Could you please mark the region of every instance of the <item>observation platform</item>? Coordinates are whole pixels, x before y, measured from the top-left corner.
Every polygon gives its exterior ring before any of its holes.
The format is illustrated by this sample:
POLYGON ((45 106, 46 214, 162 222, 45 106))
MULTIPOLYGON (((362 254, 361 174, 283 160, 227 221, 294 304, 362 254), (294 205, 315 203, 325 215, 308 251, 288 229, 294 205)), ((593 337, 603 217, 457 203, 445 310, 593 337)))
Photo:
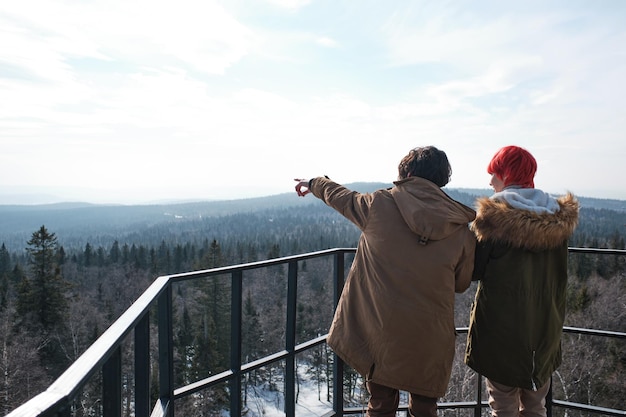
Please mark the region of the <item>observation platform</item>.
MULTIPOLYGON (((327 416, 364 415, 365 403, 357 404, 354 393, 360 380, 325 346, 326 334, 303 336, 299 326, 304 301, 299 298, 299 288, 304 280, 325 278, 327 299, 308 300, 316 309, 324 305, 331 314, 339 298, 355 248, 337 248, 317 252, 219 268, 158 277, 152 284, 48 389, 9 413, 7 417, 66 417, 82 415, 113 417, 131 416, 140 417, 179 416, 188 417, 190 405, 210 402, 213 394, 222 397, 221 407, 234 416, 244 415, 249 410, 246 404, 250 376, 257 372, 274 368, 276 392, 285 416, 312 415, 327 416), (213 281, 224 280, 228 292, 230 315, 229 332, 227 366, 201 379, 182 384, 175 370, 183 348, 176 345, 177 318, 176 300, 181 286, 204 280, 213 281), (282 282, 284 294, 277 294, 284 317, 275 325, 283 328, 278 337, 281 347, 251 361, 243 352, 246 335, 245 303, 248 283, 259 278, 282 282), (300 380, 298 365, 312 358, 327 358, 317 363, 326 377, 316 379, 326 387, 318 393, 322 407, 319 411, 304 410, 299 406, 300 380), (89 397, 90 409, 84 409, 86 392, 98 392, 97 398, 89 397)), ((489 414, 482 379, 462 364, 461 375, 454 376, 450 386, 463 385, 463 389, 454 390, 439 402, 439 415, 478 416, 489 414)), ((547 400, 549 416, 589 416, 593 415, 626 416, 626 364, 622 364, 617 376, 622 385, 620 408, 572 400, 560 382, 553 376, 553 390, 547 400)), ((564 349, 580 346, 582 339, 602 340, 624 353, 626 333, 622 332, 572 327, 564 327, 564 337, 570 338, 564 349)), ((590 254, 604 259, 626 255, 624 250, 569 248, 570 254, 590 254)), ((458 327, 456 364, 464 347, 466 327, 458 327)), ((407 410, 405 401, 400 410, 407 410)))

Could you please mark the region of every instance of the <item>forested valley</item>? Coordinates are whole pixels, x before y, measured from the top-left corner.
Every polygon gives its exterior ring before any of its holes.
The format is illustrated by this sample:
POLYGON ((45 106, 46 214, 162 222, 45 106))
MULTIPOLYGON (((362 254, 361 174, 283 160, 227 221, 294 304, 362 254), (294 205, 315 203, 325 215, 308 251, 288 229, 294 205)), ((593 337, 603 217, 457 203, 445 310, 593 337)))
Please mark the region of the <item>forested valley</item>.
MULTIPOLYGON (((296 199, 290 195, 263 199, 150 207, 93 207, 74 205, 41 210, 1 208, 0 230, 0 410, 3 416, 45 388, 120 316, 158 276, 251 262, 338 247, 355 247, 359 237, 358 228, 314 198, 296 199)), ((229 291, 228 279, 208 279, 179 284, 174 291, 175 321, 175 378, 180 386, 228 369, 229 291)), ((554 379, 554 398, 626 410, 626 345, 621 341, 567 334, 563 339, 563 363, 554 379)), ((626 259, 621 255, 570 254, 567 326, 625 332, 626 328, 626 259)), ((287 270, 277 266, 245 278, 243 354, 248 362, 281 349, 284 336, 278 333, 275 324, 283 321, 287 270)), ((332 265, 322 261, 303 264, 298 307, 298 337, 305 341, 327 332, 332 316, 332 265)), ((612 200, 581 199, 580 222, 569 246, 625 249, 626 227, 626 203, 612 200)), ((252 386, 280 392, 281 364, 255 371, 246 377, 244 399, 249 415, 263 415, 267 405, 254 398, 252 386)), ((320 401, 330 401, 328 371, 333 360, 331 352, 325 346, 299 359, 307 379, 316 383, 320 401)), ((177 405, 177 416, 221 416, 229 404, 226 386, 177 405)), ((465 335, 459 335, 453 376, 445 400, 472 399, 476 382, 472 372, 462 363, 465 335)), ((102 407, 97 401, 99 382, 96 377, 91 389, 82 393, 71 413, 76 416, 98 416, 102 407)), ((366 398, 361 378, 348 370, 345 382, 347 404, 361 405, 366 398)), ((467 326, 476 283, 466 292, 457 296, 457 327, 467 326)), ((478 192, 446 190, 450 196, 472 207, 478 192)), ((132 396, 126 392, 125 415, 130 416, 132 396)), ((132 372, 124 367, 125 378, 132 378, 132 372)), ((464 413, 446 409, 445 414, 464 413)))

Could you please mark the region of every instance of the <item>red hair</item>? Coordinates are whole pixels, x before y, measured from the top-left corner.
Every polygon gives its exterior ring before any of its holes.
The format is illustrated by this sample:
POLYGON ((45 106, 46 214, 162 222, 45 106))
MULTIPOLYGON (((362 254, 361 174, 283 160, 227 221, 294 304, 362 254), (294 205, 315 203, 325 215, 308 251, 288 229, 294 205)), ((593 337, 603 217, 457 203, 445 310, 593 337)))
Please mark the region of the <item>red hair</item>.
POLYGON ((504 183, 504 187, 515 185, 525 188, 534 188, 534 183, 533 179, 537 169, 537 163, 535 159, 529 152, 522 148, 515 146, 507 146, 502 148, 494 155, 487 168, 488 174, 494 174, 500 178, 504 183))

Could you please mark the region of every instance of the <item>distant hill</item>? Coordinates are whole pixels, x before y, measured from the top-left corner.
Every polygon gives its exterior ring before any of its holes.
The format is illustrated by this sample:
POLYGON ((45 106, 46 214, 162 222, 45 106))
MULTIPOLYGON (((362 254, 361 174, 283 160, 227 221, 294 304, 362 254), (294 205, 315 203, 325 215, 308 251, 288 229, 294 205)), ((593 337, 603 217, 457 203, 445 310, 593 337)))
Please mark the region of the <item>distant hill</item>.
MULTIPOLYGON (((231 215, 241 213, 252 213, 267 210, 283 210, 293 207, 302 207, 312 205, 324 205, 321 201, 311 196, 299 197, 293 192, 246 199, 143 205, 98 205, 76 202, 36 205, 0 205, 0 244, 4 243, 12 250, 22 249, 35 230, 44 225, 61 238, 67 239, 71 236, 82 242, 86 241, 95 242, 102 236, 121 237, 167 222, 180 222, 231 215)), ((580 197, 581 207, 621 211, 626 211, 626 201, 580 197)), ((451 197, 469 206, 473 206, 476 196, 487 196, 493 193, 488 189, 444 189, 451 197)), ((362 192, 371 192, 379 189, 391 187, 392 183, 350 183, 347 187, 362 192)))

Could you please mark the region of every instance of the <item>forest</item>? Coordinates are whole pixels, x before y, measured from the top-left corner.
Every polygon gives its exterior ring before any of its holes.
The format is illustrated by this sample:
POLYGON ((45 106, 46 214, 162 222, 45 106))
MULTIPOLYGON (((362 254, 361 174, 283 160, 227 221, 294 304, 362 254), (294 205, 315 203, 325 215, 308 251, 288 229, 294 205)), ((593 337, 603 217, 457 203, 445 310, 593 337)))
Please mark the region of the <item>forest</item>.
MULTIPOLYGON (((335 212, 315 199, 300 199, 281 195, 263 199, 141 207, 95 207, 79 204, 30 209, 1 207, 0 233, 0 410, 4 415, 43 390, 71 364, 158 276, 256 261, 338 247, 355 247, 360 231, 335 212)), ((180 284, 174 293, 176 354, 175 373, 177 384, 184 385, 228 368, 229 287, 225 280, 215 279, 180 284)), ((626 410, 625 388, 626 347, 623 342, 567 334, 563 338, 564 363, 555 375, 554 398, 626 410)), ((570 254, 567 326, 617 331, 626 330, 626 259, 621 255, 570 254)), ((286 271, 277 267, 246 278, 244 310, 244 356, 251 361, 276 350, 282 341, 275 324, 281 320, 286 271)), ((570 242, 570 247, 625 249, 626 227, 626 204, 616 200, 581 199, 580 223, 570 242)), ((300 289, 298 334, 304 341, 327 332, 332 316, 331 265, 320 261, 305 264, 305 285, 300 289)), ((306 377, 317 384, 320 401, 329 401, 328 374, 333 355, 324 347, 300 359, 306 377)), ((192 401, 177 405, 177 416, 221 416, 229 401, 226 388, 209 393, 200 394, 192 401)), ((263 406, 254 398, 255 386, 277 391, 282 373, 279 365, 249 374, 243 396, 250 415, 264 415, 263 406)), ((471 371, 461 362, 465 342, 460 334, 452 380, 445 399, 470 399, 475 389, 471 371)), ((82 395, 71 412, 76 416, 100 416, 97 379, 82 395)), ((346 374, 346 403, 358 406, 367 400, 361 378, 349 370, 346 374)), ((475 287, 474 283, 468 291, 457 296, 457 327, 467 326, 475 287)), ((470 206, 481 191, 446 190, 450 196, 470 206)), ((362 192, 377 188, 380 184, 360 184, 362 192)), ((129 392, 124 414, 130 416, 132 398, 129 392)), ((446 415, 463 412, 446 410, 446 415)))

